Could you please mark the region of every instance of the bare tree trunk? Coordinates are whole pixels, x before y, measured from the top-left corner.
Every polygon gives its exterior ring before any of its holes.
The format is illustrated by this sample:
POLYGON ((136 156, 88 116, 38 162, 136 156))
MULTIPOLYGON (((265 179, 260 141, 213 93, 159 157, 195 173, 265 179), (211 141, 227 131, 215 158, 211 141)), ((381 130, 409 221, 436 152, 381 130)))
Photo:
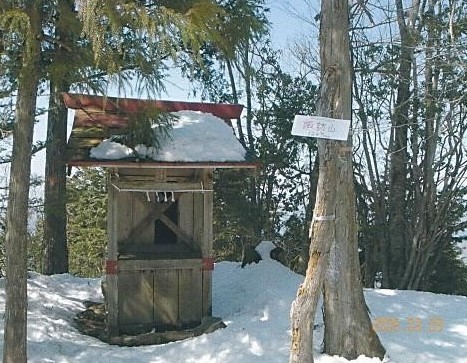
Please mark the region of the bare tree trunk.
MULTIPOLYGON (((372 327, 363 297, 363 291, 360 279, 357 246, 356 215, 351 148, 351 143, 326 140, 318 140, 318 151, 320 163, 316 202, 311 230, 310 258, 304 282, 299 289, 291 310, 292 332, 292 343, 289 363, 304 363, 313 362, 313 323, 318 299, 323 282, 325 282, 325 350, 349 358, 354 358, 360 354, 383 357, 385 351, 372 327)), ((349 37, 348 0, 322 0, 321 5, 320 50, 321 68, 321 90, 318 111, 319 115, 341 119, 349 119, 351 115, 351 70, 349 37)))
MULTIPOLYGON (((233 100, 234 103, 239 103, 237 90, 235 78, 233 71, 232 62, 228 59, 226 59, 225 62, 228 73, 231 88, 233 100)), ((245 149, 247 149, 253 146, 249 145, 247 147, 246 139, 243 130, 241 122, 241 118, 239 117, 236 121, 237 131, 238 135, 237 137, 245 149)))
POLYGON ((27 226, 29 187, 31 164, 31 158, 37 91, 39 80, 40 43, 38 37, 41 32, 41 24, 42 0, 36 0, 25 12, 29 18, 31 33, 25 35, 25 48, 22 55, 22 63, 18 81, 18 90, 16 102, 16 118, 13 133, 13 155, 11 165, 7 214, 7 229, 5 242, 6 264, 6 292, 5 325, 3 363, 25 363, 27 359, 27 237, 27 226))
MULTIPOLYGON (((386 243, 387 237, 387 225, 385 197, 386 193, 383 186, 388 184, 386 177, 387 172, 381 175, 378 160, 376 142, 372 140, 370 133, 371 127, 368 122, 368 116, 365 110, 366 107, 361 97, 359 86, 353 76, 353 99, 358 103, 358 115, 362 125, 362 142, 364 158, 368 169, 367 172, 370 184, 366 192, 371 195, 372 203, 372 212, 368 211, 364 214, 372 214, 373 224, 371 229, 372 233, 369 232, 369 215, 362 216, 361 223, 367 227, 363 235, 364 243, 364 285, 367 287, 374 287, 377 272, 381 271, 383 276, 387 276, 389 255, 385 249, 388 247, 386 243)), ((367 181, 361 177, 360 185, 366 185, 367 181)), ((366 200, 363 200, 364 210, 369 207, 366 200)))
POLYGON ((413 52, 414 54, 413 39, 414 26, 421 0, 413 0, 412 5, 406 13, 402 0, 396 0, 397 18, 401 38, 400 63, 397 78, 397 97, 394 112, 392 116, 393 138, 391 153, 389 204, 389 220, 388 237, 389 241, 388 250, 391 256, 387 275, 383 276, 383 287, 397 288, 402 279, 407 261, 406 249, 410 238, 407 233, 406 217, 407 209, 406 202, 408 163, 408 154, 407 149, 408 141, 410 98, 410 86, 413 52))
MULTIPOLYGON (((399 286, 401 288, 416 289, 420 288, 421 277, 425 274, 425 268, 437 242, 435 237, 437 226, 435 215, 440 207, 436 208, 436 197, 435 172, 434 168, 437 144, 439 137, 439 128, 436 123, 438 105, 437 103, 439 68, 437 62, 438 57, 436 39, 441 36, 437 33, 434 22, 427 20, 427 35, 425 53, 424 101, 425 105, 424 130, 424 139, 420 146, 424 152, 424 156, 419 178, 420 182, 416 182, 417 193, 414 205, 419 208, 419 217, 416 221, 415 230, 410 247, 410 256, 403 279, 399 286)), ((424 16, 430 19, 435 19, 435 4, 437 0, 429 0, 424 16)))

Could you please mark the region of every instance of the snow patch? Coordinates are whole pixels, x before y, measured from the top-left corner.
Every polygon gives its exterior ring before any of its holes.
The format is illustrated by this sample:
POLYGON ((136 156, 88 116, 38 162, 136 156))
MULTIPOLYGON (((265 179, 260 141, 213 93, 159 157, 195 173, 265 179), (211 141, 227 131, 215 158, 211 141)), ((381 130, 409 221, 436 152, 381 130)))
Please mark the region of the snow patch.
POLYGON ((90 158, 103 159, 116 160, 125 158, 133 156, 133 150, 126 146, 116 142, 112 141, 109 139, 104 139, 99 145, 95 147, 90 150, 90 158))
MULTIPOLYGON (((102 301, 100 279, 82 279, 67 274, 48 276, 31 273, 28 282, 28 363, 88 363, 101 362, 124 363, 128 362, 143 363, 149 362, 166 363, 180 362, 205 363, 283 363, 288 361, 290 345, 290 307, 303 278, 268 257, 273 244, 267 241, 257 247, 264 258, 258 263, 241 268, 239 263, 229 262, 217 263, 213 275, 213 315, 222 317, 228 328, 194 338, 163 345, 140 347, 121 347, 108 345, 96 339, 79 333, 75 327, 73 320, 76 313, 84 310, 83 301, 87 300, 102 301)), ((365 297, 373 321, 392 363, 467 363, 467 298, 462 296, 452 296, 410 291, 398 291, 365 289, 365 297)), ((349 363, 345 358, 320 354, 323 333, 321 308, 315 320, 314 358, 316 363, 349 363)), ((4 315, 5 303, 5 280, 0 278, 0 315, 4 315)), ((360 356, 352 363, 378 363, 379 359, 360 356)), ((0 328, 0 352, 3 348, 3 330, 0 328)))
POLYGON ((260 243, 255 249, 260 255, 263 260, 271 259, 270 256, 271 251, 277 247, 270 241, 264 241, 260 243))

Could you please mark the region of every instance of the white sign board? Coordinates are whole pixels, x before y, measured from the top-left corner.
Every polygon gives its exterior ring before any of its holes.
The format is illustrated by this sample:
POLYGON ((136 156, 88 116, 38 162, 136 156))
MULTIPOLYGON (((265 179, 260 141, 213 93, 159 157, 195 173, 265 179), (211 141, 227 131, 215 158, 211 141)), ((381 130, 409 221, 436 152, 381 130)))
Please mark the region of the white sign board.
POLYGON ((294 119, 291 135, 301 136, 321 138, 346 141, 348 136, 350 125, 350 120, 328 118, 324 117, 314 116, 296 115, 294 119))

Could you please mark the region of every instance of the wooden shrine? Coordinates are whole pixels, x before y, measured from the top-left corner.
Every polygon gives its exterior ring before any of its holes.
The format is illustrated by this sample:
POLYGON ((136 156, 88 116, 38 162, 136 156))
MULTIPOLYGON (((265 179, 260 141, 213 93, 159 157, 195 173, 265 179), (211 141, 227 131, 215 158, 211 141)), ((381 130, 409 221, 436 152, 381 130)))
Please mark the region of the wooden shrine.
POLYGON ((127 115, 149 103, 166 111, 193 110, 212 114, 229 122, 240 115, 243 107, 235 105, 106 98, 79 94, 64 94, 63 98, 67 107, 75 110, 74 123, 67 147, 68 166, 98 166, 109 168, 108 244, 105 268, 106 278, 105 299, 109 337, 173 330, 191 329, 199 325, 204 318, 211 316, 212 271, 214 266, 212 255, 213 231, 213 172, 215 168, 255 168, 256 164, 244 160, 224 161, 190 161, 166 162, 126 158, 119 160, 90 159, 90 149, 111 135, 124 133, 128 124, 127 115))

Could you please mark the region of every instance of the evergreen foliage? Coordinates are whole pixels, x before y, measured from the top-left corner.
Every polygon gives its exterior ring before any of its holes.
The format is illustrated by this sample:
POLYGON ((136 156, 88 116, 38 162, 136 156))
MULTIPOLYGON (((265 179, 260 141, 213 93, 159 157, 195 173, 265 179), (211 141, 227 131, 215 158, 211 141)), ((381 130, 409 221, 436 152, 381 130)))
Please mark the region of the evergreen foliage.
POLYGON ((257 208, 256 203, 249 198, 249 192, 245 185, 247 185, 246 180, 254 177, 247 172, 227 169, 220 169, 215 171, 214 186, 214 213, 213 226, 214 238, 213 249, 214 257, 218 260, 225 260, 240 261, 245 247, 257 239, 257 208))
POLYGON ((105 250, 107 242, 106 220, 107 212, 107 195, 106 172, 98 168, 87 168, 83 169, 77 169, 72 176, 68 178, 67 185, 67 212, 68 220, 67 237, 69 244, 69 249, 70 273, 79 276, 94 277, 101 276, 105 255, 105 250))
MULTIPOLYGON (((259 204, 266 215, 260 217, 263 233, 266 238, 276 238, 287 231, 287 219, 306 219, 310 212, 310 193, 315 193, 310 188, 311 177, 316 151, 316 139, 292 136, 291 132, 294 116, 298 114, 314 114, 317 88, 311 81, 301 77, 293 77, 281 70, 278 60, 280 53, 265 47, 259 52, 262 56, 256 74, 256 98, 259 106, 255 108, 253 113, 254 117, 253 123, 258 131, 255 137, 255 147, 257 159, 262 166, 258 186, 258 196, 259 204)), ((291 239, 298 239, 302 244, 302 234, 291 239)))
MULTIPOLYGON (((208 0, 176 1, 85 1, 64 0, 59 2, 43 1, 40 11, 43 32, 37 37, 41 46, 40 66, 35 73, 41 77, 41 89, 49 88, 50 94, 48 122, 46 182, 45 193, 44 233, 46 257, 49 262, 46 273, 62 272, 68 270, 68 263, 53 256, 66 248, 64 219, 59 217, 65 215, 64 196, 64 161, 59 152, 65 141, 63 122, 67 116, 60 98, 60 92, 66 92, 70 89, 104 94, 112 82, 124 95, 129 89, 153 97, 165 88, 162 82, 169 62, 175 61, 183 54, 188 55, 194 64, 198 64, 200 50, 207 41, 225 45, 221 24, 227 27, 230 15, 216 2, 208 0), (58 224, 63 228, 53 228, 58 224)), ((16 15, 16 2, 1 2, 2 16, 0 20, 1 51, 0 66, 0 94, 10 98, 17 88, 18 68, 22 35, 23 14, 16 15), (16 25, 15 33, 8 31, 16 25)), ((146 140, 152 134, 165 135, 166 127, 149 128, 149 123, 137 122, 128 138, 143 136, 146 140)), ((2 117, 1 124, 2 131, 8 132, 12 123, 11 117, 2 117)), ((161 114, 157 119, 167 126, 169 119, 161 114)), ((242 31, 234 40, 239 42, 248 32, 242 31)), ((40 142, 33 151, 39 150, 46 145, 40 142)))
POLYGON ((142 144, 148 147, 154 148, 156 152, 159 150, 164 139, 171 138, 169 133, 176 118, 174 115, 151 106, 146 106, 134 113, 127 114, 128 120, 128 128, 126 128, 124 134, 114 136, 113 139, 124 144, 133 149, 137 155, 136 145, 142 144))
POLYGON ((160 68, 160 62, 167 57, 175 59, 179 57, 177 53, 185 47, 192 48, 195 54, 207 39, 212 38, 218 39, 221 34, 217 31, 222 10, 214 1, 204 0, 179 2, 127 1, 121 0, 109 2, 93 0, 80 1, 79 12, 83 25, 83 31, 92 44, 95 60, 100 64, 107 64, 112 73, 119 72, 121 65, 119 54, 126 58, 128 53, 134 60, 142 60, 140 54, 146 54, 138 47, 134 48, 132 43, 127 41, 131 39, 142 39, 151 54, 153 63, 151 68, 155 69, 160 68))
POLYGON ((467 296, 467 265, 465 259, 462 258, 462 252, 458 244, 466 237, 462 238, 454 238, 449 242, 441 253, 437 256, 433 256, 436 261, 435 267, 428 279, 425 290, 436 293, 462 295, 467 296))
MULTIPOLYGON (((107 242, 107 203, 108 197, 107 193, 106 174, 105 170, 98 168, 76 168, 71 176, 67 178, 67 235, 69 254, 69 272, 77 276, 86 277, 101 277, 105 256, 105 250, 107 242)), ((43 273, 44 263, 43 215, 39 215, 34 232, 30 238, 28 249, 28 269, 43 273)))

